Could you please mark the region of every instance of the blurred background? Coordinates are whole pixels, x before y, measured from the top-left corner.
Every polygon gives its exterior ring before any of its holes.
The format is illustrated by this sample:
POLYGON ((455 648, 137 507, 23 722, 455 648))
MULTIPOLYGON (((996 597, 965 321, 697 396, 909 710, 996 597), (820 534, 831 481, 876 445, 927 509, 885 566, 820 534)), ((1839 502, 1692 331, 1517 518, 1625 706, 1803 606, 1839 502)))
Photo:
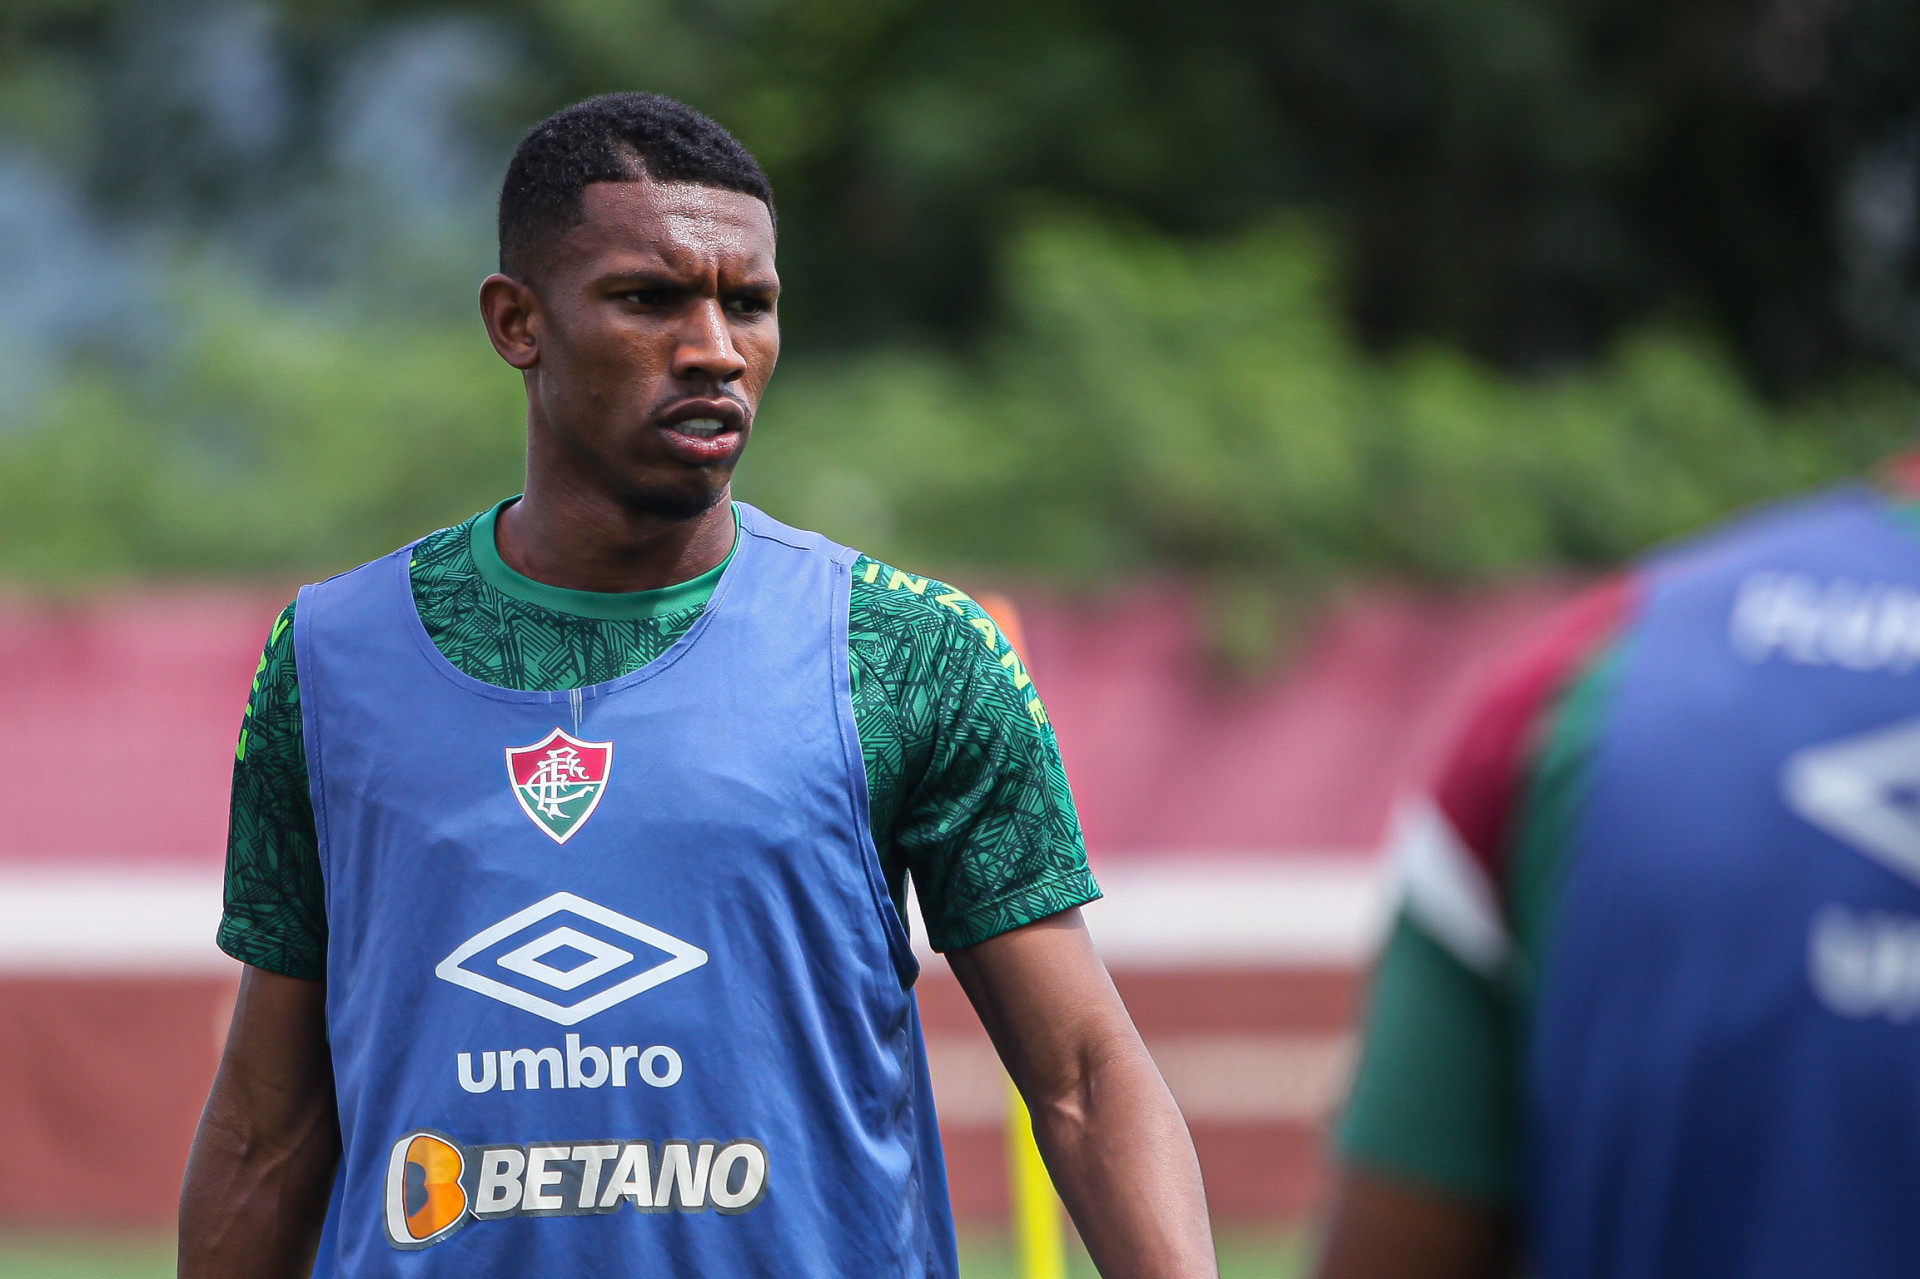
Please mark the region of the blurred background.
MULTIPOLYGON (((473 291, 491 264, 493 194, 518 133, 554 107, 610 88, 667 91, 716 116, 763 159, 780 199, 785 359, 738 480, 740 496, 906 568, 1014 596, 1110 898, 1088 915, 1196 1132, 1233 1274, 1287 1273, 1320 1190, 1318 1137, 1343 1088, 1361 976, 1387 900, 1377 851, 1396 787, 1419 772, 1475 664, 1584 577, 1740 506, 1870 468, 1912 441, 1920 360, 1920 0, 537 0, 449 3, 6 0, 0 7, 0 738, 0 1276, 164 1274, 173 1194, 235 977, 211 946, 234 733, 265 629, 297 583, 353 565, 515 492, 522 448, 520 386, 483 340, 473 291)), ((997 1274, 1005 1208, 998 1067, 937 963, 923 992, 972 1276, 997 1274)))

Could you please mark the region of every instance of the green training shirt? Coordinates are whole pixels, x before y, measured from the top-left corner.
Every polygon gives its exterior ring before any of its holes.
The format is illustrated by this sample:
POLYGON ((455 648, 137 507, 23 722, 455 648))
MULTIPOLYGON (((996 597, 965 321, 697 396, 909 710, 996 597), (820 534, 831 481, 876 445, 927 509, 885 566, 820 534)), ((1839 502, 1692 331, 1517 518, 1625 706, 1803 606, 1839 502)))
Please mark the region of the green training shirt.
MULTIPOLYGON (((853 567, 849 640, 853 708, 868 780, 873 839, 896 905, 903 913, 908 879, 915 886, 931 945, 939 951, 965 947, 1098 897, 1054 734, 1022 662, 990 618, 965 593, 862 556, 853 567)), ((702 612, 726 564, 693 580, 656 591, 612 595, 568 590, 529 580, 508 567, 496 549, 493 523, 504 503, 419 542, 410 564, 414 602, 432 642, 459 670, 491 684, 520 690, 559 691, 605 682, 640 668, 670 647, 702 612)), ((327 930, 316 830, 309 788, 289 604, 272 629, 253 682, 236 752, 220 947, 238 960, 285 976, 323 979, 327 930)))
POLYGON ((1522 1059, 1541 957, 1546 954, 1591 768, 1623 650, 1609 628, 1576 638, 1549 658, 1564 667, 1542 681, 1522 663, 1519 682, 1532 685, 1543 703, 1494 725, 1513 739, 1510 755, 1486 749, 1487 732, 1457 745, 1452 774, 1461 781, 1436 798, 1467 808, 1460 800, 1494 795, 1499 812, 1471 829, 1484 840, 1490 830, 1509 870, 1502 906, 1511 948, 1497 965, 1474 965, 1455 953, 1416 913, 1403 905, 1375 972, 1366 1027, 1366 1048, 1337 1137, 1345 1160, 1473 1201, 1510 1204, 1520 1192, 1522 1059), (1489 774, 1525 770, 1505 786, 1489 774))

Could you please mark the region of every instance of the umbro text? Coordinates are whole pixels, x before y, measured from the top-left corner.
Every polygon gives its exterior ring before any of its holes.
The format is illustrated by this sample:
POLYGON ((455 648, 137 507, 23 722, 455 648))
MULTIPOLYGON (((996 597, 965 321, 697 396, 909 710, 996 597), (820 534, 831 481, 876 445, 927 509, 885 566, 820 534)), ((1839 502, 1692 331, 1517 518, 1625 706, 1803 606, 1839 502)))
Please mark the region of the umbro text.
POLYGON ((617 1087, 627 1087, 631 1078, 656 1088, 671 1087, 681 1079, 684 1068, 680 1054, 669 1046, 582 1046, 580 1034, 568 1033, 563 1047, 519 1048, 482 1051, 457 1053, 455 1065, 456 1077, 463 1091, 476 1094, 499 1091, 617 1087))

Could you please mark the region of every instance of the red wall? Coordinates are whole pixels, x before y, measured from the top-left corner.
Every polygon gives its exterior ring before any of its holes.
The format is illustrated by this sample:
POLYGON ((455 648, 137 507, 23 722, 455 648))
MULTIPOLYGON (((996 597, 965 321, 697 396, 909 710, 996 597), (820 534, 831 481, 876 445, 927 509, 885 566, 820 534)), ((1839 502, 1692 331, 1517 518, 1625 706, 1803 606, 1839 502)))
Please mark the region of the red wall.
MULTIPOLYGON (((166 1225, 172 1222, 185 1158, 217 1061, 235 985, 225 979, 12 978, 0 981, 0 1167, 0 1221, 40 1226, 64 1224, 166 1225)), ((1120 973, 1116 982, 1149 1043, 1168 1036, 1345 1030, 1353 1018, 1357 981, 1348 972, 1120 973)), ((1322 1188, 1317 1127, 1296 1122, 1200 1123, 1193 1126, 1214 1213, 1222 1219, 1267 1222, 1298 1217, 1313 1207, 1322 1188)), ((949 1123, 945 1138, 956 1210, 968 1222, 1002 1222, 1006 1211, 1003 1135, 997 1124, 949 1123)), ((929 1040, 986 1040, 953 979, 935 969, 921 984, 922 1007, 929 1040)))
POLYGON ((184 1161, 215 1067, 236 987, 230 979, 10 978, 0 982, 0 1190, 0 1220, 37 1225, 75 1224, 154 1225, 173 1222, 184 1161))

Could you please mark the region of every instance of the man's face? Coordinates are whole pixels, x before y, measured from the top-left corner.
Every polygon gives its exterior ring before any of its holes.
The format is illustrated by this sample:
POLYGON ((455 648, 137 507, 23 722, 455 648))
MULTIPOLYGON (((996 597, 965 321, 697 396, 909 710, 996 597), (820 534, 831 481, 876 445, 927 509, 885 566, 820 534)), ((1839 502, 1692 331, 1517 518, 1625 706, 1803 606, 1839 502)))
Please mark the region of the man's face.
POLYGON ((753 196, 700 185, 644 181, 590 184, 583 193, 583 221, 559 238, 530 284, 533 297, 526 322, 533 357, 525 364, 502 347, 502 354, 526 372, 536 449, 552 449, 551 463, 577 471, 627 505, 672 518, 691 518, 723 499, 779 352, 774 230, 767 206, 753 196))

